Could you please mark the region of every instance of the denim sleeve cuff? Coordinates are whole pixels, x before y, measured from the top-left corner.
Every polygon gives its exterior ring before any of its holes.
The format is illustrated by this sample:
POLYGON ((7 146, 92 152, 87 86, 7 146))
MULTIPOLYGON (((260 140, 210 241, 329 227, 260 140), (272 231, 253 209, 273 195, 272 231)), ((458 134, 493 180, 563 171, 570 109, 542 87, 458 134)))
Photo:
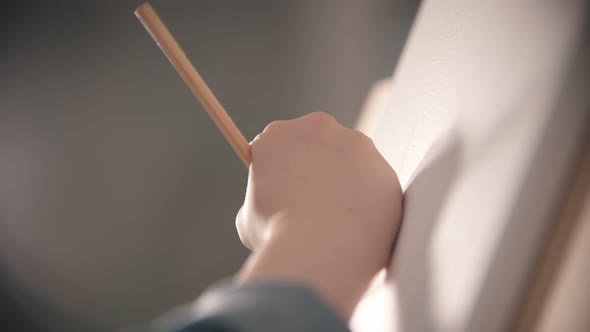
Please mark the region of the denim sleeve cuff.
POLYGON ((295 284, 262 282, 249 284, 237 287, 226 282, 208 290, 195 302, 176 309, 163 317, 153 322, 141 331, 150 332, 190 332, 213 331, 252 332, 279 331, 288 332, 304 331, 311 332, 345 332, 349 331, 345 323, 330 307, 323 303, 319 297, 307 288, 295 284))

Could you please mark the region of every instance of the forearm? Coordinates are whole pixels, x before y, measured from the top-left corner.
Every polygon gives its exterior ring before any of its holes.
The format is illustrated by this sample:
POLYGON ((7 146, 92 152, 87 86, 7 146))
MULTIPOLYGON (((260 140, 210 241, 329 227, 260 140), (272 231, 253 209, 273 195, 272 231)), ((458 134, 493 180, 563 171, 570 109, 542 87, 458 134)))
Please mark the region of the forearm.
MULTIPOLYGON (((303 229, 295 227, 278 231, 283 234, 273 234, 270 240, 262 245, 257 252, 252 254, 236 278, 240 284, 255 281, 282 281, 298 283, 313 290, 317 294, 339 314, 344 321, 348 321, 356 305, 375 274, 385 263, 387 259, 388 248, 375 248, 369 251, 364 249, 372 245, 364 236, 357 234, 334 234, 338 229, 323 229, 318 227, 313 229, 303 229), (297 241, 293 239, 306 239, 303 241, 297 241)), ((302 224, 295 221, 286 221, 285 225, 295 225, 302 224)))

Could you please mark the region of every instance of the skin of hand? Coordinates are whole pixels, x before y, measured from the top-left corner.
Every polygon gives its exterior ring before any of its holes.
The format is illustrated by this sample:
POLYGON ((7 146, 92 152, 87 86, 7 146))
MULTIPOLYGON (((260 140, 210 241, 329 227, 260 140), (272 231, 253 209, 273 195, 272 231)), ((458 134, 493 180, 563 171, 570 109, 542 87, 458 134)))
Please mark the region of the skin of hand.
POLYGON ((347 322, 374 275, 388 263, 393 241, 399 228, 403 196, 396 173, 377 150, 372 141, 359 131, 343 127, 329 114, 317 112, 293 120, 272 122, 251 143, 252 155, 245 201, 236 218, 238 233, 244 245, 253 251, 236 277, 238 284, 259 281, 274 281, 299 283, 312 289, 347 322))

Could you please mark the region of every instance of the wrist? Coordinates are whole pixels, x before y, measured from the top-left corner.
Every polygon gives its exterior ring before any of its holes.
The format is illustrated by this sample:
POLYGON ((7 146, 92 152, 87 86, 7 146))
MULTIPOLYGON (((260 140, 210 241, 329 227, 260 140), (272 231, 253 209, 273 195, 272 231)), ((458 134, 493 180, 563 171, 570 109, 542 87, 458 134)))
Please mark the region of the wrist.
POLYGON ((389 247, 381 252, 374 250, 374 246, 363 236, 356 234, 333 234, 342 230, 332 227, 308 227, 308 225, 323 225, 327 223, 312 223, 308 220, 304 222, 281 220, 269 226, 269 233, 257 251, 253 253, 237 276, 238 282, 263 281, 281 281, 299 283, 313 290, 339 313, 345 320, 349 319, 354 308, 374 275, 386 262, 389 247))

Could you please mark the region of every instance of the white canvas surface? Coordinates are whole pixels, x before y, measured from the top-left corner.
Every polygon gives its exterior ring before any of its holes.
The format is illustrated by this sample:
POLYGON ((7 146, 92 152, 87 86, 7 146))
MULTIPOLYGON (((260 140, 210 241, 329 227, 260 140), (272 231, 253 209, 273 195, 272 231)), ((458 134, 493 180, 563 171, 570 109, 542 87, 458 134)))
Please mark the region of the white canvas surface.
POLYGON ((588 98, 579 93, 577 103, 567 109, 562 102, 564 89, 571 76, 572 64, 581 44, 586 2, 581 1, 475 1, 424 1, 397 69, 391 81, 382 83, 374 92, 358 127, 374 139, 375 144, 398 173, 405 192, 403 225, 390 266, 377 279, 357 309, 351 324, 354 331, 501 331, 508 326, 532 262, 552 213, 584 123, 588 118, 588 98))

